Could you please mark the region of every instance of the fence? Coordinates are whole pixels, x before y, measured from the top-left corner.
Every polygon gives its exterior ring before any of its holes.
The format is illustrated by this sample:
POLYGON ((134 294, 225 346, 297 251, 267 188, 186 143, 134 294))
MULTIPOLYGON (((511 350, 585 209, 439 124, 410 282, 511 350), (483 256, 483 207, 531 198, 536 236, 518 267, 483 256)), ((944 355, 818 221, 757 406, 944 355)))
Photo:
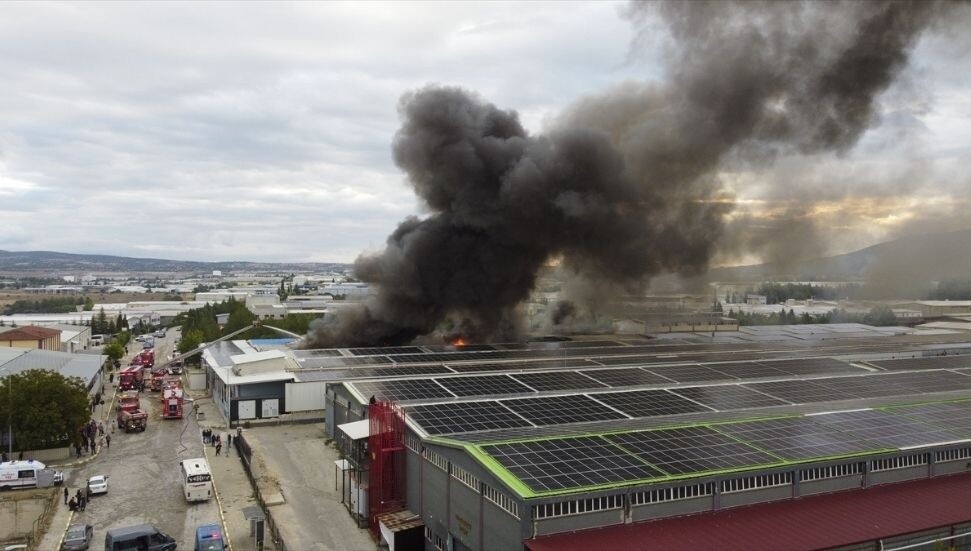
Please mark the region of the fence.
POLYGON ((274 545, 278 551, 286 551, 286 546, 277 526, 272 517, 270 510, 266 505, 257 478, 253 475, 252 460, 253 451, 243 435, 239 431, 233 441, 244 468, 244 470, 256 495, 259 504, 265 515, 265 522, 268 529, 274 545))

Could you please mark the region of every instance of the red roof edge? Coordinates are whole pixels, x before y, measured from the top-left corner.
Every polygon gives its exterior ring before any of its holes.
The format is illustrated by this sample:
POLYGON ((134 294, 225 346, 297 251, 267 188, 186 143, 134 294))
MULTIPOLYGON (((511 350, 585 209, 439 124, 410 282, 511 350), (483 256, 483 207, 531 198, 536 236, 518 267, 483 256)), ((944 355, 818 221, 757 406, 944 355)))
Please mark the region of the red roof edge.
POLYGON ((689 550, 710 549, 747 551, 766 549, 794 551, 831 548, 933 529, 971 521, 971 505, 967 502, 971 491, 971 474, 957 474, 774 502, 685 516, 540 537, 523 543, 532 551, 579 551, 593 549, 642 549, 689 550))

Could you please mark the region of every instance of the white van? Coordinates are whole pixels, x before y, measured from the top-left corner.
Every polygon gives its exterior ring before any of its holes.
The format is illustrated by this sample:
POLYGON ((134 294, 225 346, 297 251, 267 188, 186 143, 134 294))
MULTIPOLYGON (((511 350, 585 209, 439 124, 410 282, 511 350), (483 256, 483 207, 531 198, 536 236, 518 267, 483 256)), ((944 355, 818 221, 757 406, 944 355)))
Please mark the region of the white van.
POLYGON ((92 335, 90 342, 91 346, 102 346, 105 341, 105 336, 101 334, 96 335, 92 335))

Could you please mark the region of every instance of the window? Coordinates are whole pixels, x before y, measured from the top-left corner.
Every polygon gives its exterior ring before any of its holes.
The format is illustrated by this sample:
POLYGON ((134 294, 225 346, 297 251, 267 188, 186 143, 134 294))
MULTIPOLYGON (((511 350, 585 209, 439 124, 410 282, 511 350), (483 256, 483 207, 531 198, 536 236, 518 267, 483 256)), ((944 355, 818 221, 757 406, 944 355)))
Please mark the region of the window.
POLYGON ((927 454, 916 454, 907 456, 900 456, 891 458, 874 460, 871 463, 871 471, 875 472, 900 469, 923 465, 927 465, 928 459, 927 454))
POLYGON ((488 500, 518 519, 520 518, 518 512, 518 503, 497 490, 483 484, 482 487, 483 496, 488 500))
POLYGON ((541 504, 533 506, 533 519, 539 519, 550 518, 587 513, 605 510, 618 509, 624 506, 624 495, 612 495, 610 496, 605 496, 561 502, 541 504))
POLYGON ((945 462, 971 459, 971 448, 962 448, 958 449, 946 450, 937 452, 935 460, 938 462, 945 462))
POLYGON ((410 450, 414 452, 418 453, 421 447, 419 438, 413 434, 409 433, 405 433, 405 446, 410 450))
POLYGON ((800 470, 800 481, 809 481, 827 479, 842 477, 861 474, 862 472, 862 463, 851 463, 847 464, 836 465, 800 470))
POLYGON ((479 492, 479 480, 474 475, 455 465, 451 465, 451 476, 477 492, 479 492))
POLYGON ((746 491, 758 489, 790 485, 792 482, 792 472, 787 472, 783 473, 776 473, 721 481, 721 493, 730 493, 746 491))
POLYGON ((422 452, 422 457, 437 467, 447 472, 448 470, 448 462, 446 458, 428 449, 424 449, 422 452))
POLYGON ((704 484, 699 484, 665 488, 641 492, 636 492, 631 494, 631 505, 641 505, 664 502, 688 499, 712 495, 714 491, 714 486, 711 482, 704 484))

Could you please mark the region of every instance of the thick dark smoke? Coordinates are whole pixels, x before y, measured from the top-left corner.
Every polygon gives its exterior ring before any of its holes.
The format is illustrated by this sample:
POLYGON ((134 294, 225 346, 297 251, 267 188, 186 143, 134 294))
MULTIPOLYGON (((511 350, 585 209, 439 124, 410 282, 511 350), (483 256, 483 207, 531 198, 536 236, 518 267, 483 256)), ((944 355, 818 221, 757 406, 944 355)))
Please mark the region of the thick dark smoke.
POLYGON ((937 6, 928 2, 779 3, 719 2, 632 4, 628 16, 639 25, 655 8, 667 24, 673 41, 666 83, 652 85, 626 84, 599 96, 583 99, 566 112, 547 135, 529 136, 513 111, 503 110, 459 88, 431 86, 403 96, 399 109, 403 123, 392 145, 394 158, 429 209, 427 218, 407 218, 389 238, 382 254, 357 259, 355 275, 377 287, 379 293, 360 313, 313 328, 308 346, 398 345, 435 330, 447 319, 471 341, 508 338, 515 307, 528 297, 540 267, 553 258, 586 277, 622 284, 662 273, 703 273, 721 240, 732 201, 723 191, 716 170, 727 163, 767 163, 778 153, 846 152, 874 120, 874 97, 889 86, 937 6))
POLYGON ((577 307, 572 301, 562 301, 557 303, 553 310, 551 317, 552 324, 555 326, 561 325, 565 322, 576 317, 577 313, 577 307))

